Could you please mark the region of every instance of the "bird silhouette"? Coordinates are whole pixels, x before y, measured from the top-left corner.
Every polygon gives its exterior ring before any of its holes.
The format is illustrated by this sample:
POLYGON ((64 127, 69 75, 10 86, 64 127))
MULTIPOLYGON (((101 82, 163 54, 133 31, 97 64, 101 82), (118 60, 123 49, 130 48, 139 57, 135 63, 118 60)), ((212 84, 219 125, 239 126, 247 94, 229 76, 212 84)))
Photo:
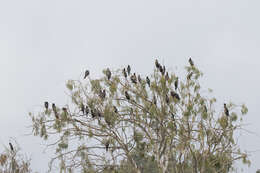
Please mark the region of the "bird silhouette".
POLYGON ((87 107, 86 105, 85 110, 86 115, 88 115, 89 111, 88 105, 87 107))
POLYGON ((194 63, 192 59, 190 58, 189 57, 189 62, 190 66, 194 66, 194 63))
POLYGON ((46 101, 45 100, 44 105, 46 110, 48 110, 49 103, 46 101))
POLYGON ((84 79, 86 79, 86 77, 90 74, 89 70, 86 70, 85 73, 84 79))
POLYGON ((224 103, 224 112, 226 116, 229 116, 229 111, 226 105, 226 103, 224 103))
POLYGON ((85 108, 83 103, 81 103, 80 108, 80 109, 83 113, 84 115, 85 111, 85 108))
POLYGON ((156 105, 157 104, 157 100, 155 94, 153 97, 153 104, 156 105))
POLYGON ((168 72, 166 72, 165 79, 167 82, 169 80, 169 76, 168 72))
POLYGON ((129 64, 127 67, 127 72, 129 76, 131 72, 131 68, 129 64))
POLYGON ((164 75, 166 71, 166 67, 164 65, 163 68, 162 75, 164 75))
POLYGON ((102 100, 103 99, 106 97, 106 92, 104 88, 102 92, 101 88, 99 92, 99 96, 102 100))
POLYGON ((149 87, 150 87, 150 80, 148 76, 146 77, 146 81, 149 87))
POLYGON ((108 67, 106 71, 106 75, 108 79, 109 81, 110 79, 112 74, 109 68, 108 67))
POLYGON ((137 84, 137 80, 135 72, 131 77, 130 80, 131 78, 132 83, 137 84))
POLYGON ((142 83, 142 80, 140 75, 138 75, 138 79, 139 83, 142 83))
POLYGON ((9 144, 11 151, 15 151, 14 150, 13 146, 11 142, 9 142, 9 144))
POLYGON ((116 106, 113 106, 114 112, 117 113, 118 113, 118 110, 116 106))
POLYGON ((173 99, 177 99, 179 102, 180 98, 179 96, 176 92, 172 91, 170 92, 170 93, 173 98, 173 99))
POLYGON ((109 147, 109 142, 108 140, 105 144, 106 152, 108 151, 109 147))
POLYGON ((126 90, 125 92, 125 96, 127 100, 130 100, 130 96, 126 90))
POLYGON ((123 70, 123 74, 125 78, 127 78, 127 74, 125 68, 123 70))
POLYGON ((178 77, 177 77, 174 83, 175 89, 176 91, 178 87, 178 77))
POLYGON ((55 103, 52 103, 52 109, 57 120, 58 119, 59 119, 57 112, 56 106, 55 103))
POLYGON ((190 80, 193 74, 193 72, 191 72, 187 75, 187 79, 190 80))
POLYGON ((166 93, 165 100, 168 105, 169 103, 169 98, 167 94, 166 93))
POLYGON ((159 68, 160 66, 160 65, 157 59, 156 58, 155 63, 156 68, 159 68))

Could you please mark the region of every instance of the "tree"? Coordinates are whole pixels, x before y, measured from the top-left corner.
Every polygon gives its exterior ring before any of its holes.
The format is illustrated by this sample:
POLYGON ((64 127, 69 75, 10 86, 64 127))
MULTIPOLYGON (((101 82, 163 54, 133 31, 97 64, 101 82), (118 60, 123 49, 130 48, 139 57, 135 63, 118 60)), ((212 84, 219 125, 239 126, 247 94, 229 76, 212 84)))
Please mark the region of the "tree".
POLYGON ((0 153, 0 172, 3 173, 31 173, 32 171, 30 167, 30 159, 26 158, 26 156, 21 154, 20 153, 20 149, 17 143, 15 148, 12 143, 9 143, 9 149, 6 147, 4 152, 0 153))
POLYGON ((242 116, 248 111, 245 105, 226 104, 221 111, 216 111, 214 105, 217 99, 202 94, 199 80, 202 76, 202 72, 195 66, 193 61, 189 58, 189 66, 185 67, 187 75, 182 79, 173 72, 169 72, 156 60, 154 72, 149 76, 140 76, 131 71, 129 64, 126 68, 112 71, 108 68, 103 71, 104 77, 97 79, 91 79, 89 71, 82 80, 69 80, 66 85, 72 102, 62 107, 56 106, 54 102, 52 108, 44 106, 43 110, 36 115, 30 113, 32 120, 33 134, 47 140, 51 135, 58 138, 52 145, 56 145, 56 157, 51 160, 50 167, 56 159, 60 161, 60 171, 70 171, 81 170, 81 172, 133 172, 140 173, 146 171, 152 171, 161 173, 172 172, 184 173, 188 172, 199 173, 227 173, 233 169, 234 161, 241 160, 246 164, 250 163, 246 153, 241 151, 234 138, 234 133, 242 127, 242 116))

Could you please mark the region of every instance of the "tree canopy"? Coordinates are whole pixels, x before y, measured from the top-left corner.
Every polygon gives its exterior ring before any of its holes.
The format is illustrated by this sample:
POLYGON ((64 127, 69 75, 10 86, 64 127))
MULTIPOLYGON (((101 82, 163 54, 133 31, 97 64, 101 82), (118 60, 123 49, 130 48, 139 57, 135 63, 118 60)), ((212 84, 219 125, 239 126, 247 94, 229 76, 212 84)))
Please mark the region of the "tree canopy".
POLYGON ((217 112, 215 106, 216 98, 211 96, 211 90, 205 95, 205 90, 201 89, 200 80, 202 73, 190 58, 185 68, 186 76, 177 76, 174 71, 169 71, 156 60, 154 70, 148 77, 137 74, 130 65, 122 69, 113 70, 108 68, 103 71, 103 77, 92 80, 91 73, 88 69, 80 80, 68 80, 66 84, 71 102, 66 105, 61 106, 57 103, 44 102, 42 111, 36 114, 31 113, 33 134, 48 141, 51 136, 57 140, 50 145, 56 146, 56 157, 50 161, 50 170, 54 161, 59 161, 60 167, 60 172, 75 172, 79 171, 87 173, 96 172, 128 172, 139 173, 143 172, 160 173, 172 172, 181 173, 227 173, 234 169, 235 160, 241 160, 246 164, 250 164, 246 152, 242 152, 234 137, 236 131, 241 129, 243 116, 248 112, 246 105, 238 105, 231 103, 223 103, 223 108, 217 112))

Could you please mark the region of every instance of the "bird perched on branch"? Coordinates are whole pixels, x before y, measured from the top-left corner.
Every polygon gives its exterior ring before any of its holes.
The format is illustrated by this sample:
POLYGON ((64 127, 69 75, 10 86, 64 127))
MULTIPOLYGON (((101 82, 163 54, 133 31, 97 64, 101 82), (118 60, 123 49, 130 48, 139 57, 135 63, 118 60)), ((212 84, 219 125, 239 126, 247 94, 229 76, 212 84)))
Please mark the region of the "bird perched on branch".
POLYGON ((187 75, 187 79, 190 80, 193 74, 193 72, 191 72, 187 75))
POLYGON ((126 90, 125 92, 125 96, 127 100, 130 100, 130 96, 126 90))
POLYGON ((226 116, 229 116, 229 111, 226 105, 226 103, 224 103, 224 112, 226 116))
POLYGON ((170 93, 173 98, 173 99, 177 99, 179 102, 180 98, 179 96, 176 92, 172 91, 170 92, 170 93))
POLYGON ((176 91, 178 87, 178 77, 177 77, 174 83, 175 89, 176 91))
POLYGON ((146 77, 146 81, 149 87, 150 87, 150 80, 148 76, 146 77))
POLYGON ((89 109, 87 105, 86 104, 85 111, 86 115, 88 115, 89 111, 89 109))
POLYGON ((135 72, 131 77, 130 80, 131 78, 132 83, 137 84, 137 80, 135 72))
POLYGON ((139 83, 142 83, 142 80, 140 75, 138 75, 138 79, 139 83))
POLYGON ((109 68, 107 68, 106 73, 107 79, 110 80, 112 74, 109 68))
POLYGON ((108 140, 105 144, 106 152, 108 151, 109 147, 109 142, 108 140))
POLYGON ((99 96, 102 100, 103 99, 106 97, 106 92, 104 88, 102 92, 102 90, 99 91, 99 96))
POLYGON ((169 98, 167 94, 166 93, 165 100, 168 105, 169 103, 169 98))
POLYGON ((83 103, 80 104, 80 109, 83 113, 84 115, 85 111, 85 108, 83 103))
POLYGON ((156 58, 155 63, 156 68, 160 69, 158 68, 161 66, 156 58))
POLYGON ((52 109, 57 120, 58 118, 59 120, 59 116, 58 116, 56 107, 55 103, 52 103, 52 109))
POLYGON ((45 100, 44 105, 46 110, 48 110, 49 103, 46 101, 45 100))
POLYGON ((118 113, 118 110, 116 106, 113 106, 114 112, 117 113, 118 113))
POLYGON ((125 67, 123 70, 123 74, 126 79, 127 77, 127 75, 125 67))
POLYGON ((84 79, 86 79, 86 77, 90 74, 89 70, 86 70, 85 73, 84 79))
POLYGON ((129 76, 131 72, 131 68, 129 64, 127 67, 127 72, 129 76))
POLYGON ((13 146, 11 142, 9 142, 9 144, 11 151, 15 151, 14 150, 13 146))
POLYGON ((190 66, 194 66, 194 63, 192 59, 190 58, 189 57, 189 62, 190 66))
POLYGON ((169 80, 169 76, 168 72, 166 72, 165 79, 167 82, 169 80))

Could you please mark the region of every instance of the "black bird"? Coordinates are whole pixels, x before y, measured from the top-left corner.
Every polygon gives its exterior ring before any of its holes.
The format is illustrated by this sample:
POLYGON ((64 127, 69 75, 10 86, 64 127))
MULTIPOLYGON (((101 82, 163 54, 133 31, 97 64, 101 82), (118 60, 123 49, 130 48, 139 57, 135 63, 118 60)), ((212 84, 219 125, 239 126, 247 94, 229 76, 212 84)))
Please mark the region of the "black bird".
POLYGON ((226 103, 224 103, 224 112, 226 116, 229 116, 229 111, 226 105, 226 103))
POLYGON ((85 108, 83 103, 81 103, 80 108, 80 109, 83 113, 84 115, 85 111, 85 108))
POLYGON ((175 120, 175 116, 172 112, 171 116, 172 114, 172 118, 174 122, 175 120))
POLYGON ((193 74, 193 72, 192 72, 188 74, 187 79, 190 80, 193 74))
POLYGON ((190 66, 194 66, 194 63, 192 59, 190 57, 189 60, 190 66))
POLYGON ((168 72, 166 72, 165 79, 167 82, 169 80, 169 76, 168 72))
POLYGON ((111 74, 111 72, 109 68, 108 67, 106 71, 106 75, 108 79, 109 80, 110 80, 112 72, 111 74))
POLYGON ((176 92, 172 91, 170 92, 170 93, 174 100, 175 97, 179 102, 180 98, 179 96, 176 92))
POLYGON ((174 83, 175 89, 176 91, 178 87, 178 77, 177 77, 174 83))
POLYGON ((45 109, 48 110, 48 107, 49 105, 47 101, 45 102, 44 103, 45 109))
POLYGON ((162 66, 160 64, 159 68, 159 72, 160 70, 161 74, 163 74, 163 70, 164 71, 162 66))
POLYGON ((131 69, 130 65, 127 66, 127 71, 128 75, 130 75, 131 69))
POLYGON ((207 114, 207 107, 208 106, 204 105, 204 110, 207 114))
POLYGON ((93 110, 92 108, 91 111, 92 118, 95 118, 97 115, 97 110, 95 109, 93 110))
POLYGON ((87 107, 86 105, 85 110, 86 115, 88 115, 89 111, 88 105, 87 107))
POLYGON ((123 70, 123 74, 125 78, 127 78, 127 74, 125 68, 123 70))
POLYGON ((126 90, 125 92, 125 96, 127 100, 130 100, 130 96, 126 90))
POLYGON ((164 65, 163 68, 162 75, 164 75, 166 71, 166 69, 164 65))
POLYGON ((86 77, 90 74, 89 70, 86 70, 85 73, 84 79, 86 79, 86 77))
POLYGON ((118 110, 116 106, 113 106, 114 112, 117 113, 118 113, 118 110))
POLYGON ((131 77, 130 80, 131 78, 132 83, 137 84, 137 80, 135 72, 131 77))
POLYGON ((99 97, 102 99, 104 99, 106 95, 106 93, 104 89, 102 92, 101 88, 99 92, 99 97))
POLYGON ((140 75, 138 75, 138 79, 139 83, 142 83, 142 80, 140 75))
POLYGON ((150 80, 148 76, 146 77, 146 81, 149 87, 150 87, 150 80))
POLYGON ((52 109, 57 120, 58 119, 59 119, 57 112, 56 106, 55 103, 52 103, 52 109))
POLYGON ((160 66, 160 65, 157 59, 156 58, 155 63, 156 68, 159 68, 160 66))
POLYGON ((170 102, 168 95, 166 94, 165 100, 167 104, 169 104, 169 100, 170 102))
POLYGON ((68 114, 67 109, 68 108, 63 107, 62 109, 65 114, 68 114))
POLYGON ((15 151, 14 150, 13 146, 11 142, 9 142, 9 144, 11 151, 15 151))
POLYGON ((106 152, 108 151, 109 147, 109 142, 108 140, 105 144, 106 152))
POLYGON ((157 100, 155 94, 153 97, 153 104, 156 105, 157 104, 157 100))

